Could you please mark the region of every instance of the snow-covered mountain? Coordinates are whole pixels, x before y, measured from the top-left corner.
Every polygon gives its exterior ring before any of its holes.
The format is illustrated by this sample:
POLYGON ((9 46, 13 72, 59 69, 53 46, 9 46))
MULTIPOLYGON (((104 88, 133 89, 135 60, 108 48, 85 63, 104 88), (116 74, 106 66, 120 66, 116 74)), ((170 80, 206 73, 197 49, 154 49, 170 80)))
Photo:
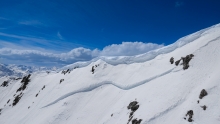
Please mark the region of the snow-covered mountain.
POLYGON ((0 77, 6 76, 15 77, 19 77, 19 78, 34 72, 43 71, 54 71, 57 69, 55 68, 38 67, 34 67, 30 66, 20 65, 8 64, 10 65, 4 64, 0 64, 0 77))
POLYGON ((77 63, 65 67, 58 73, 54 72, 50 73, 43 72, 30 75, 18 80, 9 80, 5 77, 0 78, 1 85, 0 90, 0 124, 189 124, 219 124, 220 122, 220 65, 220 24, 219 24, 182 38, 172 45, 137 56, 127 57, 100 57, 89 62, 77 63))

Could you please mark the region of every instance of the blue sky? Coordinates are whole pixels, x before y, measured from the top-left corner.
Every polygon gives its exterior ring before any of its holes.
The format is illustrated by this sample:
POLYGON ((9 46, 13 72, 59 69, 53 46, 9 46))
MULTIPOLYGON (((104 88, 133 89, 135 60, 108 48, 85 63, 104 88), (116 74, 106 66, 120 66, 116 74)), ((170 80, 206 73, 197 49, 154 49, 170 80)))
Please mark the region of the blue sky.
POLYGON ((61 66, 78 61, 88 60, 101 55, 108 56, 131 55, 141 54, 150 50, 162 47, 164 45, 168 45, 174 42, 179 38, 215 24, 220 23, 220 18, 219 14, 220 10, 220 0, 132 0, 48 0, 8 0, 6 1, 0 1, 0 63, 13 64, 23 64, 39 66, 61 66))

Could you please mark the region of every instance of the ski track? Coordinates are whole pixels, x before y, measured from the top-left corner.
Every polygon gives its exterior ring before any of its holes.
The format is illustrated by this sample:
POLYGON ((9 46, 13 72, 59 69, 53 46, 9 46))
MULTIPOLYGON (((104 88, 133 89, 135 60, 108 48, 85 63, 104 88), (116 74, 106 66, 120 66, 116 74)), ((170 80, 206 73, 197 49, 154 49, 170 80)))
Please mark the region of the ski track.
POLYGON ((66 98, 78 93, 88 92, 93 90, 101 86, 106 85, 112 85, 122 90, 129 90, 144 84, 149 82, 159 77, 161 77, 168 74, 172 72, 176 67, 173 68, 165 72, 160 74, 144 80, 133 84, 127 86, 121 85, 111 81, 105 81, 95 84, 91 85, 88 87, 87 87, 71 92, 64 95, 52 102, 48 104, 41 108, 44 108, 52 105, 66 98))
POLYGON ((150 119, 145 121, 143 124, 148 124, 154 120, 160 117, 161 117, 167 113, 174 109, 185 101, 185 99, 181 99, 179 100, 174 104, 169 107, 165 110, 155 115, 151 118, 150 119))

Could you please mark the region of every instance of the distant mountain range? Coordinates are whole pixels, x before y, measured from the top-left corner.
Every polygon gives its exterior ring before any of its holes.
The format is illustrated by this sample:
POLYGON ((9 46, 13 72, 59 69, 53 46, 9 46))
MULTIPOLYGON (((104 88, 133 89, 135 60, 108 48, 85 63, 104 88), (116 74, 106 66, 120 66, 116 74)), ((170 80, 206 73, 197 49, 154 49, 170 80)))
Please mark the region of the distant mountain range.
POLYGON ((23 77, 23 76, 34 72, 41 71, 49 71, 53 70, 53 71, 57 69, 55 67, 53 68, 40 67, 36 67, 21 65, 14 65, 14 64, 12 65, 8 64, 10 65, 6 64, 0 64, 0 77, 8 76, 19 77, 23 77))

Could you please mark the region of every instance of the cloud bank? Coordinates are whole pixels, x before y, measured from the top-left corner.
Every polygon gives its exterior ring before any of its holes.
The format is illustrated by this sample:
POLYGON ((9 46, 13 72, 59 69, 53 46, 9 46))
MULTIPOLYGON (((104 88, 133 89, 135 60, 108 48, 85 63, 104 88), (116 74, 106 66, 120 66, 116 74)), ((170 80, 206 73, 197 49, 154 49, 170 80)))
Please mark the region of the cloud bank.
POLYGON ((11 64, 29 65, 34 66, 56 66, 60 67, 69 64, 80 61, 87 61, 99 56, 131 56, 140 54, 145 53, 149 51, 163 47, 163 45, 156 44, 152 43, 134 42, 122 42, 122 44, 113 44, 105 47, 101 50, 97 49, 93 49, 93 50, 81 47, 73 49, 71 51, 64 53, 47 53, 36 50, 20 50, 8 48, 1 48, 0 51, 0 63, 11 64))

